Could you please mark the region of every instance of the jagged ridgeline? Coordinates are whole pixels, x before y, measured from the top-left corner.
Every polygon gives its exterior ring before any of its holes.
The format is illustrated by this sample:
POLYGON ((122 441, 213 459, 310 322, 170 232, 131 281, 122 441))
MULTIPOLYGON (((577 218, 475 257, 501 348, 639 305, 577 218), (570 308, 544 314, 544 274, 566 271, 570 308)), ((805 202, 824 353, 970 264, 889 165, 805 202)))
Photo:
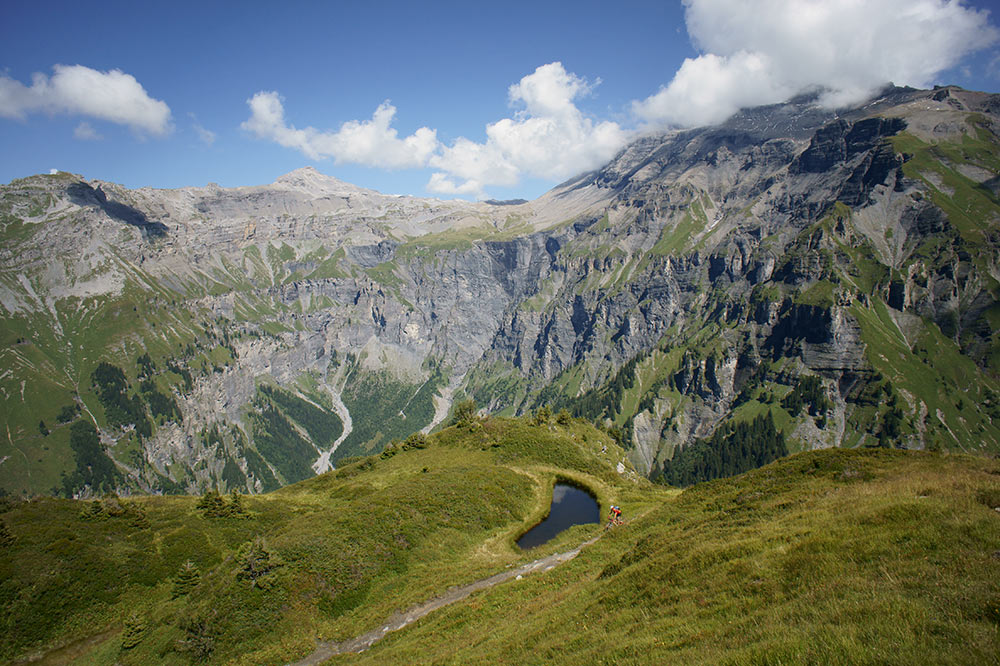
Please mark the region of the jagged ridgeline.
POLYGON ((20 179, 0 188, 0 381, 5 437, 0 437, 0 487, 10 493, 86 494, 110 488, 160 492, 263 491, 309 477, 347 457, 379 452, 394 440, 441 426, 456 403, 470 398, 489 412, 514 415, 546 406, 598 422, 622 443, 641 472, 671 481, 680 468, 705 470, 683 483, 737 467, 727 451, 739 433, 769 424, 768 445, 737 453, 743 461, 819 447, 895 447, 995 452, 1000 450, 998 308, 1000 237, 1000 97, 949 87, 927 91, 891 88, 858 109, 825 110, 808 98, 743 111, 722 125, 640 137, 604 168, 565 183, 533 202, 465 203, 382 195, 303 169, 256 188, 129 189, 64 173, 20 179))

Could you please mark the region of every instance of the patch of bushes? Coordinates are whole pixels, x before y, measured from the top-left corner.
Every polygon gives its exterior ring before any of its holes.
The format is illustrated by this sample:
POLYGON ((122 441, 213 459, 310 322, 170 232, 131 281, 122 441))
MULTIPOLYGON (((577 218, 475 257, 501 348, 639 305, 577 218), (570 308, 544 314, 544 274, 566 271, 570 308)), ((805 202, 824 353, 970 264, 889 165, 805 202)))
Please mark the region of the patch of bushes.
POLYGON ((92 374, 92 383, 110 425, 122 427, 134 424, 137 434, 142 438, 148 438, 152 433, 152 426, 147 415, 145 403, 137 394, 129 394, 130 386, 121 369, 106 362, 101 362, 92 374))
POLYGON ((827 395, 820 378, 814 375, 801 376, 798 382, 791 392, 781 402, 782 407, 794 417, 799 415, 803 407, 807 407, 810 416, 820 416, 833 407, 827 395))
POLYGON ((64 474, 62 480, 63 492, 68 497, 72 497, 75 492, 87 487, 98 492, 113 492, 120 479, 120 475, 113 461, 105 453, 101 446, 97 431, 88 421, 79 420, 70 427, 70 445, 74 455, 76 470, 70 474, 64 474))
POLYGON ((709 438, 699 440, 685 448, 677 450, 671 460, 665 461, 660 481, 673 486, 686 486, 699 482, 739 474, 764 465, 789 454, 783 433, 776 429, 770 411, 754 419, 751 423, 742 422, 721 427, 709 438))
POLYGON ((228 502, 217 490, 207 490, 199 500, 196 506, 205 518, 246 518, 250 516, 243 503, 242 496, 233 488, 228 497, 228 502))

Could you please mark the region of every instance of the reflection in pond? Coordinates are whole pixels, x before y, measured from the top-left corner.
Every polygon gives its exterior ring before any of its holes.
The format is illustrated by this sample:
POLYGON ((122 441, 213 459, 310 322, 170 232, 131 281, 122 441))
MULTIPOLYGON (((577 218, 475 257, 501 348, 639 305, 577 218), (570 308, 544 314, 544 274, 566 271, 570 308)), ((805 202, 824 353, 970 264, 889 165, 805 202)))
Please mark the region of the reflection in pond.
POLYGON ((528 549, 546 543, 559 533, 576 524, 598 523, 600 518, 599 507, 594 497, 586 491, 563 483, 557 483, 554 488, 551 508, 548 517, 523 535, 516 543, 521 549, 528 549))

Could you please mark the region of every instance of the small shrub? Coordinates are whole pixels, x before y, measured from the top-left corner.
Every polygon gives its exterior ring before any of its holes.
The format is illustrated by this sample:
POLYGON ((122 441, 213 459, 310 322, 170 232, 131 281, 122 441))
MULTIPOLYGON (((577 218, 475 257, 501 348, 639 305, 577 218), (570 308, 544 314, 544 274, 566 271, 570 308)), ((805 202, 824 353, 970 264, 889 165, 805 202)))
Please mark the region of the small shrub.
POLYGON ((241 545, 236 557, 239 568, 236 576, 238 580, 248 580, 251 586, 267 590, 271 584, 270 574, 283 564, 278 556, 270 552, 263 537, 258 536, 254 540, 241 545))
POLYGON ((77 404, 63 406, 56 419, 58 423, 67 423, 75 419, 80 410, 79 404, 77 404))
POLYGON ((235 488, 230 491, 228 503, 218 491, 213 489, 206 491, 200 499, 196 506, 201 511, 203 516, 209 518, 245 518, 251 516, 243 504, 242 497, 235 488))
POLYGON ((126 619, 122 633, 120 646, 122 650, 129 650, 137 646, 141 641, 145 633, 147 627, 145 619, 141 615, 133 614, 126 619))
POLYGON ((197 566, 192 561, 188 560, 182 564, 177 574, 174 579, 171 598, 174 599, 187 594, 200 583, 200 571, 197 566))
POLYGON ((996 509, 1000 508, 1000 489, 986 489, 978 491, 977 498, 979 502, 992 509, 996 509))
POLYGON ((177 640, 175 647, 178 652, 189 654, 196 663, 206 661, 211 655, 215 648, 216 635, 218 630, 215 626, 214 613, 208 617, 202 616, 185 617, 180 620, 179 627, 184 633, 184 638, 177 640))
POLYGON ((79 517, 83 520, 93 521, 106 520, 108 517, 104 511, 99 501, 92 501, 84 504, 79 513, 79 517))
POLYGON ((421 432, 415 432, 407 437, 402 444, 402 450, 417 449, 422 449, 427 448, 428 440, 425 434, 421 432))
POLYGON ((91 521, 102 521, 110 519, 126 519, 131 526, 139 528, 149 528, 149 522, 145 512, 142 507, 133 502, 123 500, 113 493, 108 493, 99 500, 86 502, 78 515, 82 520, 91 521))
POLYGON ((474 400, 468 399, 457 404, 455 408, 452 424, 459 427, 470 427, 478 423, 478 416, 476 404, 474 400))
POLYGON ((3 520, 0 520, 0 548, 5 548, 13 544, 16 538, 10 531, 6 524, 3 520))
POLYGON ((540 426, 544 425, 548 425, 551 419, 551 409, 547 406, 542 406, 536 410, 533 421, 534 425, 540 426))

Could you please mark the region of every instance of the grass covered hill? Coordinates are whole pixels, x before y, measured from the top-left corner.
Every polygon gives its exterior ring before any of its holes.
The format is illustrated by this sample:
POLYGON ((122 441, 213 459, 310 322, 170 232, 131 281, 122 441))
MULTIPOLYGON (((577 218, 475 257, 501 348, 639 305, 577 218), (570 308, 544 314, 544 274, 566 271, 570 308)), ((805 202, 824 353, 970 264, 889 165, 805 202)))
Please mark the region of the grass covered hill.
POLYGON ((151 497, 89 501, 42 499, 8 504, 0 518, 0 660, 12 663, 41 656, 41 663, 122 664, 281 664, 305 657, 320 640, 346 640, 376 628, 391 614, 460 586, 548 554, 565 551, 602 532, 599 526, 577 526, 533 552, 520 552, 513 541, 544 515, 558 477, 589 487, 606 507, 621 504, 631 522, 605 534, 570 562, 475 594, 391 634, 364 653, 336 656, 330 663, 688 663, 692 662, 995 663, 1000 644, 1000 462, 988 458, 886 450, 830 450, 799 454, 738 477, 693 486, 684 492, 663 489, 615 467, 625 453, 605 434, 583 423, 535 425, 527 420, 493 418, 410 439, 380 455, 354 460, 334 471, 262 496, 151 497))

